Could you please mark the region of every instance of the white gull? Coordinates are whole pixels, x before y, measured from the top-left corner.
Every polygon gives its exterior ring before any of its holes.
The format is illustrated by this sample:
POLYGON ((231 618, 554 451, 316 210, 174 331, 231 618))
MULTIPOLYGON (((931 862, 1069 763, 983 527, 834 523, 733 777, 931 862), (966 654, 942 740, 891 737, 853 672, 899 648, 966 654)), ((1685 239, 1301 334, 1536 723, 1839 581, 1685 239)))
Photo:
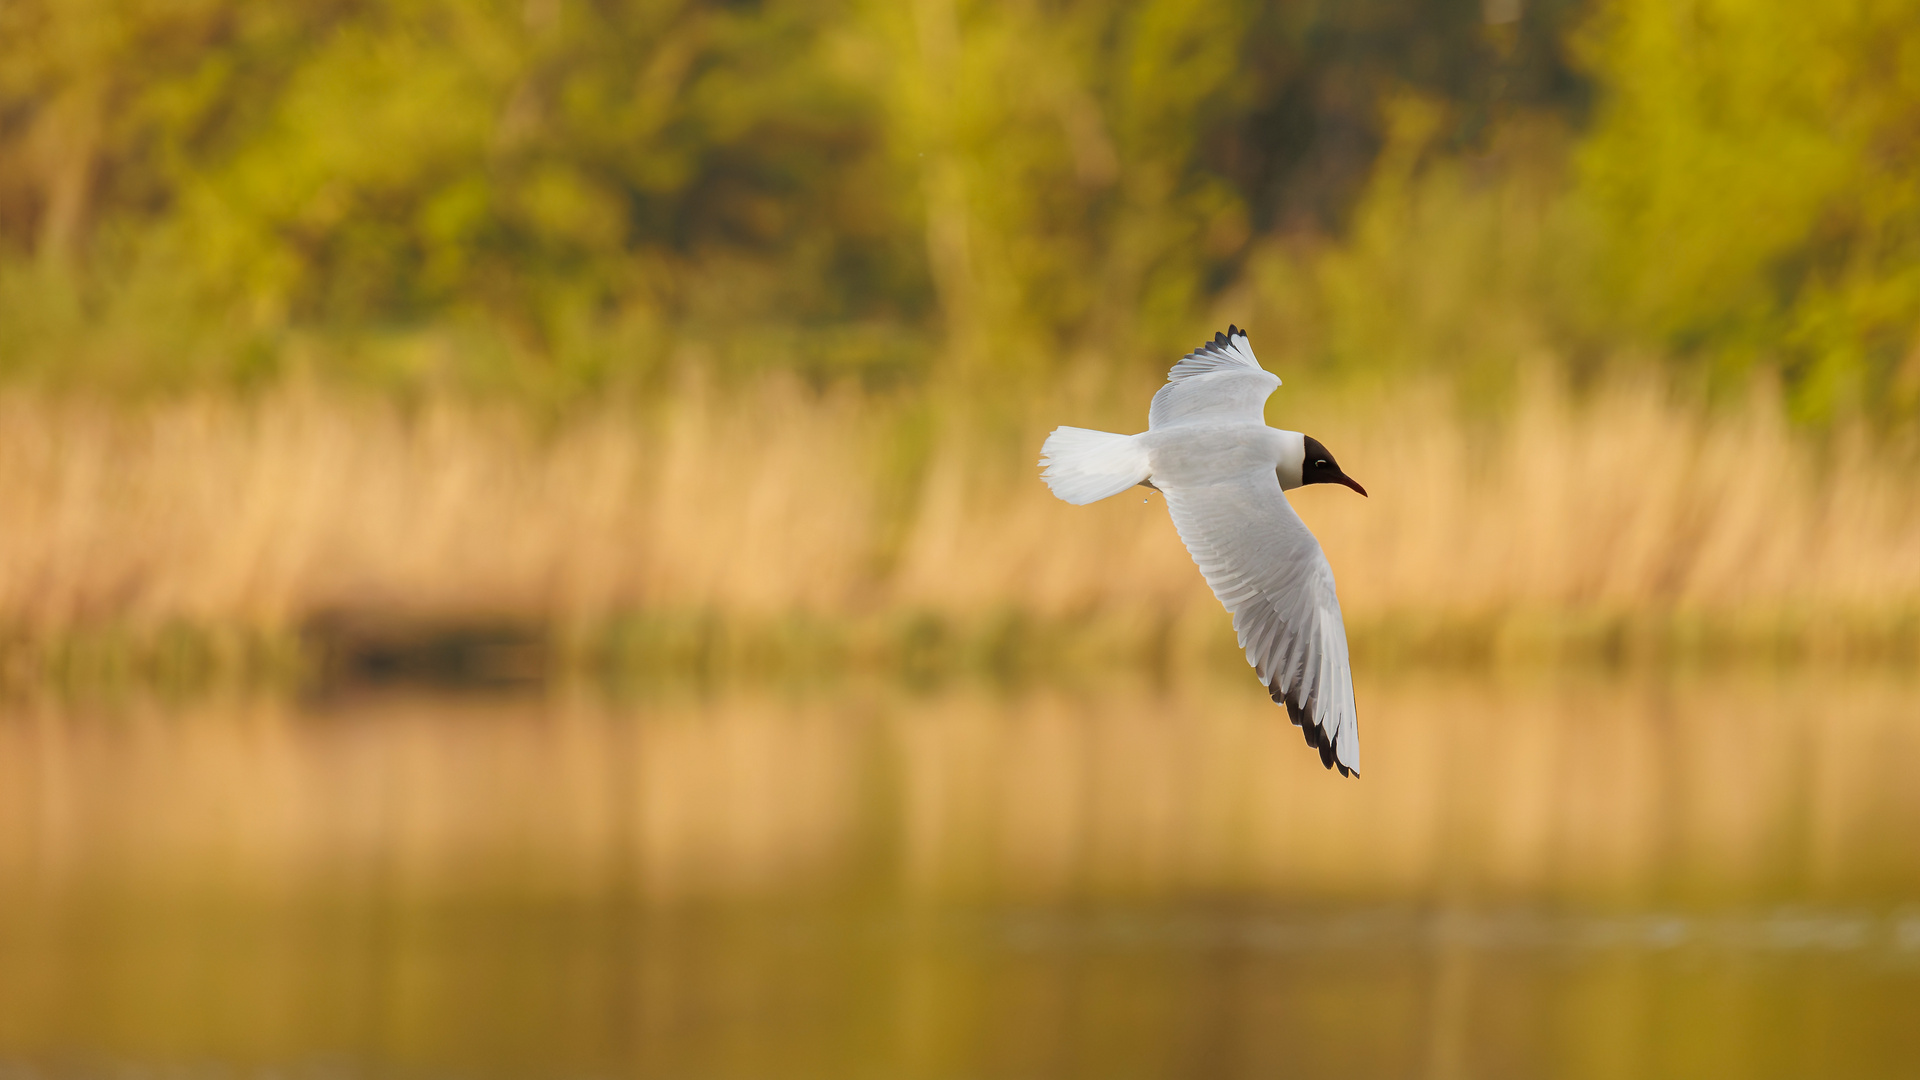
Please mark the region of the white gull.
POLYGON ((1177 532, 1218 599, 1231 614, 1240 645, 1274 701, 1283 705, 1327 768, 1357 776, 1359 768, 1357 729, 1348 647, 1331 568, 1320 546, 1282 493, 1309 484, 1338 483, 1366 495, 1318 441, 1301 433, 1272 428, 1264 422, 1263 404, 1282 381, 1259 365, 1244 331, 1231 327, 1178 362, 1151 402, 1148 431, 1133 436, 1065 426, 1050 433, 1042 448, 1043 477, 1058 498, 1078 506, 1109 497, 1139 484, 1162 492, 1177 532))

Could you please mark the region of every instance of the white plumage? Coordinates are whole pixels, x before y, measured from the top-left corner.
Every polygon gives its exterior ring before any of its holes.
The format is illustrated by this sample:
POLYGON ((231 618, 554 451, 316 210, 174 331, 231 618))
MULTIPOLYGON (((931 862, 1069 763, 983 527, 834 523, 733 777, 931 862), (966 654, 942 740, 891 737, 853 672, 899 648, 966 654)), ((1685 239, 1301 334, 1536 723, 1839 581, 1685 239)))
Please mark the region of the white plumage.
POLYGON ((1163 493, 1176 530, 1214 593, 1232 616, 1236 634, 1251 666, 1329 768, 1356 775, 1359 768, 1357 727, 1347 641, 1330 566, 1316 540, 1289 504, 1283 490, 1311 483, 1342 483, 1362 492, 1314 439, 1265 425, 1263 403, 1282 381, 1259 366, 1244 332, 1232 327, 1177 363, 1151 403, 1148 431, 1132 436, 1062 426, 1043 445, 1043 477, 1059 498, 1083 505, 1145 482, 1163 493))

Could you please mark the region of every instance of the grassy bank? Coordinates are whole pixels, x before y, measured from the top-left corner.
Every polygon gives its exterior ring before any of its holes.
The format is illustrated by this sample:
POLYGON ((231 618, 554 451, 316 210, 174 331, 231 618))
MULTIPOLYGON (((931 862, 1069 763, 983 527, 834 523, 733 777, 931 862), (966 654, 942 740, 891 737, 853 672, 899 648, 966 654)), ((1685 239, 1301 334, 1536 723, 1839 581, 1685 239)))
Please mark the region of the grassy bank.
MULTIPOLYGON (((609 409, 556 424, 481 405, 413 404, 303 390, 117 405, 18 393, 0 403, 0 613, 8 678, 199 678, 216 672, 405 674, 515 679, 563 670, 729 674, 881 669, 926 675, 1234 666, 1229 630, 1150 492, 1078 509, 1051 499, 1031 463, 1051 423, 1137 427, 1132 407, 1063 400, 1032 406, 1026 421, 965 423, 916 401, 816 394, 778 378, 741 393, 685 391, 652 409, 609 409)), ((1460 409, 1436 388, 1275 398, 1269 419, 1320 436, 1374 496, 1311 488, 1293 499, 1330 553, 1358 653, 1379 662, 1567 659, 1656 664, 1677 659, 1912 656, 1920 647, 1920 484, 1909 448, 1841 428, 1818 440, 1789 428, 1765 394, 1722 414, 1677 401, 1650 382, 1622 380, 1576 398, 1546 379, 1524 386, 1498 416, 1460 409)))

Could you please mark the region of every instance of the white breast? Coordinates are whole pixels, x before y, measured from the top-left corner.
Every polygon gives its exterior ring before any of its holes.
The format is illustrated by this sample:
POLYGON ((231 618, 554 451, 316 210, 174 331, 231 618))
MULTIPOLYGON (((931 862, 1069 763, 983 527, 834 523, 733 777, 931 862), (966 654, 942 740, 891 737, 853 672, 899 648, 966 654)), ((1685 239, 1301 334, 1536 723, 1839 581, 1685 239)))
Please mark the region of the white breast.
POLYGON ((1299 432, 1279 430, 1275 432, 1281 437, 1281 446, 1275 467, 1283 490, 1289 490, 1302 486, 1305 457, 1305 436, 1299 432))
POLYGON ((1264 424, 1230 423, 1226 424, 1190 424, 1148 432, 1136 437, 1148 447, 1153 479, 1176 484, 1207 485, 1256 470, 1279 470, 1284 486, 1298 487, 1304 458, 1304 438, 1299 433, 1279 431, 1264 424))

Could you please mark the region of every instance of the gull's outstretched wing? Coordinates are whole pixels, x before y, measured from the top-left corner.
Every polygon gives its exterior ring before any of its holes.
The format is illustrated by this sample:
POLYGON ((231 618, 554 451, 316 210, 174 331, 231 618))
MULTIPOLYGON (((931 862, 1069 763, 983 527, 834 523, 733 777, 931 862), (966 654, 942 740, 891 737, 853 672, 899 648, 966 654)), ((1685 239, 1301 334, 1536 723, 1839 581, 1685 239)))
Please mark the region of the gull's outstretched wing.
POLYGON ((1239 643, 1276 703, 1283 704, 1328 768, 1338 767, 1343 776, 1359 773, 1357 726, 1346 636, 1330 566, 1315 538, 1289 505, 1271 469, 1236 474, 1208 484, 1162 486, 1177 531, 1213 591, 1232 616, 1239 643))
POLYGON ((1243 422, 1264 423, 1263 408, 1265 400, 1281 385, 1281 379, 1259 366, 1245 332, 1231 325, 1226 334, 1220 334, 1179 361, 1168 373, 1168 383, 1155 394, 1150 407, 1149 430, 1193 422, 1243 422))

